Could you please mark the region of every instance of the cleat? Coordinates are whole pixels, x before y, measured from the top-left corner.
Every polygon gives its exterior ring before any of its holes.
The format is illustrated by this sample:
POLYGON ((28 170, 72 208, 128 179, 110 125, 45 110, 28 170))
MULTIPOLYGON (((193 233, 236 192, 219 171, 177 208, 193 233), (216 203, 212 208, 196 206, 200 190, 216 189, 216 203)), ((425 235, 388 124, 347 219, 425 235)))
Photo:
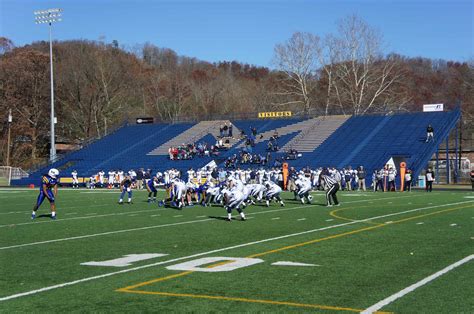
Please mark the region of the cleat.
POLYGON ((242 217, 241 216, 241 221, 246 221, 246 218, 242 217))
POLYGON ((327 207, 332 207, 333 205, 332 204, 328 204, 327 207))
POLYGON ((163 207, 164 206, 164 202, 163 201, 159 201, 158 204, 159 207, 163 207))
POLYGON ((123 202, 118 202, 119 205, 123 205, 123 202))
POLYGON ((231 218, 226 218, 226 221, 231 222, 232 221, 231 218))
POLYGON ((33 221, 36 217, 36 214, 34 213, 31 214, 31 218, 33 221))
POLYGON ((52 220, 56 220, 58 218, 55 216, 51 216, 51 217, 52 220))
POLYGON ((333 206, 340 206, 340 203, 337 204, 333 206))
POLYGON ((282 201, 281 206, 282 207, 286 206, 285 205, 282 201))

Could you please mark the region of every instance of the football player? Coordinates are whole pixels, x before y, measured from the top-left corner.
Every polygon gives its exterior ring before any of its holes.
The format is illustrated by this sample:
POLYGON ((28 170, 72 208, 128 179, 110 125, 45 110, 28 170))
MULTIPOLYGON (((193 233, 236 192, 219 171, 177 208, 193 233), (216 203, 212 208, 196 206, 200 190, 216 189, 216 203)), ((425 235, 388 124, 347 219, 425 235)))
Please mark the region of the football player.
POLYGON ((58 181, 59 171, 53 168, 48 171, 48 174, 44 174, 41 179, 40 192, 37 198, 37 201, 33 209, 31 217, 32 219, 36 219, 36 212, 39 208, 46 197, 50 204, 51 215, 51 219, 56 219, 56 212, 55 199, 57 195, 58 189, 57 185, 58 181))
POLYGON ((295 183, 297 187, 296 192, 301 201, 302 204, 305 204, 305 199, 307 200, 310 205, 313 198, 309 193, 311 190, 311 183, 310 179, 302 175, 299 175, 297 181, 296 179, 295 183))
POLYGON ((269 207, 270 203, 270 201, 274 199, 279 202, 281 206, 285 206, 285 205, 280 196, 280 194, 282 191, 281 187, 276 184, 275 183, 270 181, 266 181, 265 184, 266 190, 267 188, 266 195, 266 206, 269 207))
POLYGON ((225 189, 224 191, 223 189, 224 199, 224 205, 228 215, 227 220, 229 223, 232 219, 232 209, 236 209, 240 215, 242 221, 246 220, 245 214, 244 213, 240 207, 242 204, 244 200, 244 196, 242 192, 238 189, 234 189, 231 191, 227 189, 225 189))
POLYGON ((132 204, 132 188, 131 190, 132 184, 132 180, 130 176, 126 175, 124 179, 120 184, 121 196, 120 194, 119 204, 122 205, 123 205, 123 198, 126 192, 128 192, 128 204, 132 204))
POLYGON ((72 174, 71 172, 72 178, 72 186, 73 190, 74 188, 77 189, 78 187, 79 182, 78 179, 78 175, 77 170, 73 170, 72 174))
POLYGON ((155 176, 147 182, 146 186, 148 193, 148 203, 152 203, 151 202, 155 203, 156 201, 157 191, 156 187, 158 186, 159 182, 157 177, 155 176), (153 194, 153 199, 152 197, 153 194))

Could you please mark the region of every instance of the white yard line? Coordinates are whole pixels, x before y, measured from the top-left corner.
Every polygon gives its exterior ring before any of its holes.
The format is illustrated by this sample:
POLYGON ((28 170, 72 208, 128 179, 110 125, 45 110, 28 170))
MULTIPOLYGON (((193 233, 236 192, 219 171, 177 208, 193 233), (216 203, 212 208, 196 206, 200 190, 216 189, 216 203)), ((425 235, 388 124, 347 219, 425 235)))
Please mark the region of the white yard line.
MULTIPOLYGON (((15 226, 33 225, 45 223, 56 223, 61 221, 65 221, 82 219, 86 219, 112 216, 123 215, 134 213, 146 212, 151 211, 158 211, 169 210, 165 208, 155 208, 155 209, 136 211, 132 212, 118 213, 103 214, 94 216, 84 216, 69 218, 60 218, 56 220, 39 221, 19 223, 13 223, 5 225, 0 225, 0 228, 15 226)), ((301 206, 289 208, 284 208, 276 211, 285 211, 295 209, 304 208, 310 206, 319 206, 317 205, 307 205, 305 206, 301 206)), ((357 203, 362 202, 366 202, 369 200, 359 200, 355 201, 344 202, 346 204, 357 203)), ((94 207, 103 206, 105 205, 89 205, 86 207, 94 207)), ((15 212, 18 213, 26 214, 30 215, 30 212, 15 212)), ((68 207, 68 209, 79 208, 84 208, 83 207, 68 207)), ((208 216, 198 216, 195 218, 203 218, 208 216)), ((383 200, 387 198, 374 199, 377 200, 383 200)), ((59 211, 60 216, 62 211, 59 211)), ((66 215, 70 213, 65 213, 66 215)))
MULTIPOLYGON (((93 234, 64 238, 42 241, 15 245, 4 247, 0 247, 0 250, 3 250, 21 247, 37 245, 58 242, 81 239, 87 238, 107 235, 128 232, 138 231, 159 228, 178 225, 196 223, 215 220, 211 218, 212 219, 194 220, 177 223, 174 223, 161 225, 157 225, 145 227, 126 229, 93 234)), ((374 219, 382 218, 418 211, 426 209, 436 208, 454 205, 469 203, 473 203, 474 200, 461 202, 419 208, 380 216, 378 216, 361 220, 355 220, 347 224, 362 222, 374 219)), ((319 206, 317 205, 306 205, 308 206, 303 206, 288 208, 282 208, 274 210, 263 211, 261 212, 250 213, 247 215, 255 215, 268 213, 272 213, 281 211, 285 211, 303 208, 309 208, 313 206, 319 206)))
POLYGON ((387 305, 400 298, 420 287, 426 284, 447 273, 455 268, 460 266, 474 259, 474 253, 456 262, 433 274, 402 290, 371 306, 362 312, 360 313, 366 314, 373 313, 386 306, 387 305))
MULTIPOLYGON (((62 221, 66 221, 84 219, 98 218, 101 217, 118 216, 137 213, 147 212, 151 212, 155 211, 164 210, 166 209, 162 209, 156 208, 154 209, 144 210, 119 213, 115 213, 96 215, 96 213, 95 212, 93 217, 92 214, 85 214, 85 216, 76 217, 68 218, 59 218, 58 220, 36 221, 24 223, 14 223, 7 225, 0 225, 0 228, 14 226, 30 225, 34 224, 53 223, 57 223, 62 221)), ((74 213, 67 213, 64 215, 72 214, 74 213)))
MULTIPOLYGON (((320 231, 341 227, 371 220, 413 212, 433 208, 471 203, 474 201, 470 201, 466 202, 461 202, 428 207, 409 210, 406 211, 368 218, 363 220, 353 221, 306 231, 260 240, 222 248, 200 253, 168 260, 141 266, 131 268, 119 271, 107 273, 100 275, 84 278, 72 281, 25 292, 11 295, 0 298, 0 302, 35 294, 51 290, 65 287, 81 283, 116 275, 120 274, 152 267, 201 256, 229 250, 253 245, 273 241, 296 236, 308 234, 320 231)), ((212 219, 206 219, 204 220, 178 223, 171 225, 176 225, 190 223, 208 221, 212 219)), ((165 225, 157 226, 145 227, 148 229, 161 227, 165 225)), ((116 233, 118 232, 110 232, 107 234, 116 233)))

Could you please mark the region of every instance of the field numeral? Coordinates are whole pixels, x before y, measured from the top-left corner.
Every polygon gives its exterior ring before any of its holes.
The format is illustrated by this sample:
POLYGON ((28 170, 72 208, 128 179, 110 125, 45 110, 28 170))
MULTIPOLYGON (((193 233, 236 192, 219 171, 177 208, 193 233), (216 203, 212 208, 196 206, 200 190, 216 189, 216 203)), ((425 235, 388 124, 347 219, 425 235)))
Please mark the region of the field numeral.
POLYGON ((168 255, 169 254, 153 253, 147 254, 129 254, 122 257, 111 260, 96 262, 98 261, 93 261, 89 262, 81 263, 81 265, 92 266, 96 266, 119 267, 124 267, 131 266, 135 262, 151 259, 168 255))
POLYGON ((172 270, 190 271, 207 272, 223 272, 230 271, 264 262, 262 259, 252 258, 245 258, 223 257, 206 257, 178 264, 172 265, 165 268, 172 270), (231 262, 219 264, 215 266, 207 267, 199 267, 207 264, 213 264, 217 262, 222 262, 225 261, 229 261, 231 262))

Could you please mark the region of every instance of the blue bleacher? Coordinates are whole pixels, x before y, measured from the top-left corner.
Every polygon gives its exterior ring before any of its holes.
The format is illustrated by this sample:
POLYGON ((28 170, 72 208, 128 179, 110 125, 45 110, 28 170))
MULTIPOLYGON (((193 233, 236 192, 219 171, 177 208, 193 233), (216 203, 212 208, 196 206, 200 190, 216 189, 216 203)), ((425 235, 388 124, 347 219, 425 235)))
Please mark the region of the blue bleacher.
POLYGON ((304 154, 302 158, 290 162, 290 166, 300 168, 308 165, 313 166, 342 168, 350 166, 354 169, 362 165, 367 171, 367 182, 371 184, 371 175, 373 171, 381 169, 391 157, 398 157, 404 159, 408 168, 412 170, 414 180, 424 168, 438 147, 454 127, 460 116, 460 110, 456 110, 449 112, 414 113, 382 116, 356 116, 349 119, 312 153, 304 154), (426 137, 426 128, 428 124, 432 125, 435 131, 435 143, 425 143, 426 137))
MULTIPOLYGON (((400 157, 405 159, 407 166, 413 170, 415 178, 431 158, 436 149, 449 134, 459 119, 460 109, 449 112, 417 113, 381 116, 372 115, 351 117, 330 136, 313 153, 304 153, 301 158, 289 161, 290 166, 301 168, 306 166, 317 167, 335 167, 339 168, 350 166, 354 168, 363 165, 367 171, 369 184, 373 169, 381 169, 391 157, 400 157), (432 124, 435 130, 435 143, 425 143, 427 124, 432 124)), ((92 143, 80 150, 68 154, 58 161, 32 173, 29 178, 11 181, 13 185, 25 185, 37 182, 40 175, 52 167, 59 168, 63 176, 68 177, 75 168, 81 177, 87 177, 101 170, 121 169, 125 170, 143 168, 157 170, 176 168, 184 172, 190 167, 199 168, 214 160, 222 167, 226 158, 240 152, 242 148, 238 147, 242 140, 226 151, 222 151, 218 157, 196 157, 191 160, 172 161, 167 155, 158 156, 146 154, 164 143, 191 128, 194 123, 173 124, 126 125, 103 138, 92 143)), ((302 121, 304 119, 275 119, 271 120, 243 120, 231 121, 235 126, 249 134, 252 126, 256 128, 258 134, 302 121)), ((254 146, 252 153, 266 155, 268 138, 254 146)), ((278 141, 279 147, 283 146, 299 133, 295 132, 290 134, 282 135, 278 141)), ((206 142, 212 146, 216 139, 209 133, 196 142, 206 142)), ((271 153, 273 160, 284 153, 271 153)), ((234 136, 239 136, 236 130, 234 136)))

